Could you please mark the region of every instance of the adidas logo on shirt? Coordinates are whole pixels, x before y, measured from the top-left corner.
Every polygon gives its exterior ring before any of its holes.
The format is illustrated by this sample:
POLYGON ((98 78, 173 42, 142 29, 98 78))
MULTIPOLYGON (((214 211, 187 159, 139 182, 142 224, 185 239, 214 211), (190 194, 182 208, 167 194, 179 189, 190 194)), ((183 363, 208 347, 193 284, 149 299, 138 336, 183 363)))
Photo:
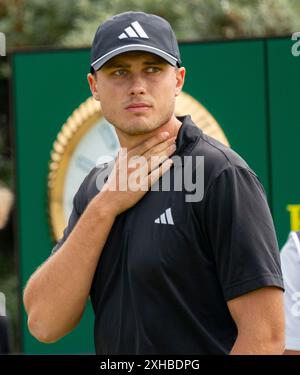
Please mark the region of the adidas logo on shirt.
POLYGON ((158 224, 165 224, 174 225, 173 216, 172 218, 171 208, 169 208, 165 210, 154 222, 158 224))
POLYGON ((148 35, 146 33, 141 26, 138 21, 135 21, 131 23, 131 26, 127 27, 124 31, 123 33, 118 36, 119 39, 132 38, 140 38, 149 39, 148 35))

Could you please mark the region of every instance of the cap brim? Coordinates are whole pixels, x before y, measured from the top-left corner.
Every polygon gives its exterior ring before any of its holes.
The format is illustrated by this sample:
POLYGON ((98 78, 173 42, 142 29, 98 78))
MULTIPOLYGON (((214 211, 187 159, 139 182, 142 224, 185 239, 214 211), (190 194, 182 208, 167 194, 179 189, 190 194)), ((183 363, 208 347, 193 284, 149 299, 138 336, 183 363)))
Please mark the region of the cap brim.
POLYGON ((148 45, 136 44, 129 44, 131 45, 126 45, 115 49, 109 52, 95 60, 91 65, 91 72, 92 70, 96 71, 100 69, 107 61, 116 56, 123 53, 133 51, 143 51, 151 53, 160 56, 173 66, 179 66, 180 64, 179 60, 171 55, 157 48, 148 45))

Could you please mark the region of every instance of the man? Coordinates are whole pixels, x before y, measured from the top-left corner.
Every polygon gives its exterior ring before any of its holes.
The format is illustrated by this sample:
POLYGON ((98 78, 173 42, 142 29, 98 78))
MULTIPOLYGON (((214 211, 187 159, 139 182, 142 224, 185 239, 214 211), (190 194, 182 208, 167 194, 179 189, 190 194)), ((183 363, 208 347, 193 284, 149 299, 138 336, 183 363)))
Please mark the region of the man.
POLYGON ((300 231, 296 232, 292 231, 289 235, 287 241, 283 247, 281 253, 282 271, 283 273, 285 290, 284 297, 286 324, 286 349, 284 354, 291 355, 300 355, 300 231))
POLYGON ((236 153, 203 133, 188 115, 177 119, 174 114, 175 100, 183 87, 185 70, 182 66, 176 38, 168 22, 159 17, 139 12, 128 12, 112 17, 98 28, 92 45, 91 70, 88 80, 94 98, 100 101, 104 116, 115 127, 122 149, 114 162, 94 168, 83 182, 74 199, 74 208, 63 237, 53 250, 53 254, 31 277, 23 294, 30 332, 42 342, 54 342, 72 330, 80 320, 87 299, 90 294, 95 314, 94 336, 96 354, 281 354, 284 349, 283 285, 277 244, 272 221, 263 190, 256 176, 236 153), (192 157, 193 167, 189 177, 198 178, 200 168, 195 161, 200 156, 204 157, 204 188, 202 200, 187 200, 187 188, 175 189, 182 173, 186 171, 185 160, 192 157), (170 182, 170 190, 157 188, 167 175, 170 182), (138 189, 129 187, 137 174, 140 185, 138 189), (130 160, 143 160, 138 166, 132 167, 130 160), (185 162, 175 164, 179 159, 185 162))

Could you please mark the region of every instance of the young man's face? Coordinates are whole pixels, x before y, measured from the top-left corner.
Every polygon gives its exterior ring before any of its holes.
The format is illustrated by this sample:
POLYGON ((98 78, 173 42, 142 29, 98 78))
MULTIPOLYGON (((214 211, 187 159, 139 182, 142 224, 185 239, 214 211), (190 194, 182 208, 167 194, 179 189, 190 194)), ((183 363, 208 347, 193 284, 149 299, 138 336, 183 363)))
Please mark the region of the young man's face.
POLYGON ((147 133, 152 131, 169 121, 174 114, 175 98, 180 92, 184 82, 185 68, 179 68, 177 69, 158 56, 144 52, 129 52, 115 57, 107 62, 100 70, 96 72, 96 79, 91 75, 87 76, 95 99, 100 100, 103 113, 105 118, 117 128, 121 131, 129 135, 135 135, 147 133))

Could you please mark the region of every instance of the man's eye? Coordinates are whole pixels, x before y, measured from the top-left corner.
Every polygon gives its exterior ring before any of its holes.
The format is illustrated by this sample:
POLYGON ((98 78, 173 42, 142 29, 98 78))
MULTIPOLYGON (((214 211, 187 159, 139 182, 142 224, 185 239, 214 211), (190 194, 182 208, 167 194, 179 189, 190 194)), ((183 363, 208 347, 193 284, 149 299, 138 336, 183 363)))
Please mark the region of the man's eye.
POLYGON ((126 70, 120 69, 113 72, 113 74, 117 76, 125 76, 127 72, 126 70))
POLYGON ((147 70, 147 72, 151 73, 155 73, 160 71, 160 68, 158 67, 148 67, 147 70))

